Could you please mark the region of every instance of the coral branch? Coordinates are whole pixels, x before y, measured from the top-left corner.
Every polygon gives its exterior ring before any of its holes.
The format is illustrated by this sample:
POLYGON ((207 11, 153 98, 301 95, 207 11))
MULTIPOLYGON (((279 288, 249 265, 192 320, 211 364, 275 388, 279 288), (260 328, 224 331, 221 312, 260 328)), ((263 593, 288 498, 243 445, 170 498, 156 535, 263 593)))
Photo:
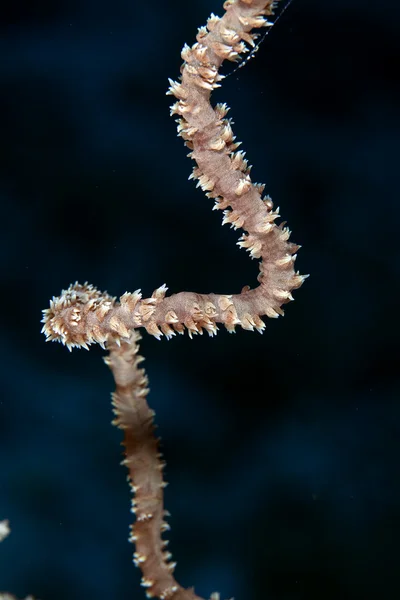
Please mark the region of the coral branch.
POLYGON ((119 346, 113 342, 107 345, 111 353, 104 360, 112 371, 116 384, 116 390, 112 397, 115 416, 113 423, 124 431, 124 442, 126 458, 123 463, 129 470, 128 478, 134 497, 131 510, 136 516, 136 520, 131 529, 130 541, 135 543, 134 563, 143 571, 142 584, 146 589, 147 598, 155 596, 164 600, 174 595, 174 600, 192 600, 199 599, 192 589, 184 589, 176 581, 173 574, 176 563, 170 561, 171 555, 166 549, 168 542, 161 538, 161 533, 170 529, 164 518, 168 514, 163 507, 163 489, 166 484, 163 480, 162 471, 165 463, 161 461, 161 455, 158 448, 158 440, 154 437, 153 412, 146 403, 148 381, 143 368, 137 367, 143 359, 138 353, 138 343, 140 336, 138 332, 133 331, 129 340, 119 346))
MULTIPOLYGON (((165 549, 167 542, 160 536, 169 528, 164 518, 167 514, 163 507, 163 464, 153 429, 153 412, 147 405, 147 377, 139 365, 142 358, 138 354, 139 328, 143 328, 158 339, 163 335, 168 339, 177 333, 188 331, 190 337, 206 330, 211 337, 217 332, 217 324, 221 323, 232 333, 238 324, 244 329, 262 332, 265 326, 261 316, 275 318, 283 314, 282 306, 293 299, 291 292, 302 285, 305 277, 294 271, 294 264, 299 246, 289 242, 290 230, 274 222, 279 216, 268 196, 262 198, 264 186, 250 181, 250 168, 234 137, 225 103, 211 107, 209 96, 223 78, 218 71, 224 59, 235 61, 254 44, 253 29, 271 25, 265 18, 272 14, 273 0, 227 0, 224 5, 225 12, 222 18, 211 15, 206 26, 199 29, 196 43, 191 47, 185 45, 182 51, 183 64, 179 82, 170 81, 169 93, 177 98, 170 111, 178 117, 178 130, 196 163, 191 176, 215 203, 214 209, 223 210, 223 223, 245 230, 237 245, 248 250, 252 258, 260 259, 259 285, 253 289, 246 287, 238 294, 204 294, 184 292, 167 296, 165 284, 155 290, 150 298, 143 298, 139 290, 125 294, 118 300, 88 284, 76 283, 52 299, 43 316, 43 329, 48 341, 60 341, 70 349, 97 343, 111 352, 105 360, 112 371, 116 384, 113 402, 115 417, 114 423, 124 431, 125 463, 129 470, 129 480, 135 496, 131 510, 137 515, 129 539, 135 543, 134 563, 142 569, 142 582, 148 597, 156 596, 164 600, 173 596, 177 600, 200 600, 193 589, 183 589, 172 576, 175 564, 170 562, 171 555, 165 549)), ((219 600, 219 594, 213 593, 210 600, 219 600)))
POLYGON ((299 247, 289 241, 290 232, 287 227, 274 223, 279 215, 268 196, 261 198, 264 185, 252 183, 249 173, 250 169, 233 135, 226 105, 218 104, 214 109, 210 103, 210 93, 222 78, 218 71, 224 59, 235 60, 254 43, 255 35, 250 33, 251 29, 271 25, 264 17, 272 14, 272 0, 228 0, 224 5, 226 11, 222 19, 212 15, 205 26, 199 29, 196 42, 191 48, 185 45, 182 52, 184 61, 180 83, 171 81, 168 93, 178 98, 170 112, 178 115, 178 131, 191 151, 190 156, 197 162, 192 175, 208 196, 215 199, 214 209, 224 210, 223 223, 245 231, 238 242, 239 246, 248 250, 252 258, 260 258, 259 286, 254 289, 244 288, 240 294, 226 295, 183 292, 166 297, 166 287, 162 286, 154 292, 151 298, 142 299, 140 291, 124 294, 118 301, 88 285, 75 284, 51 301, 50 308, 44 311, 43 330, 48 340, 61 341, 70 349, 76 346, 86 348, 93 343, 104 345, 108 338, 118 343, 129 339, 131 329, 142 327, 159 339, 163 334, 168 338, 187 329, 190 336, 206 330, 211 336, 217 332, 217 323, 222 323, 231 333, 237 324, 245 329, 263 331, 265 326, 261 316, 275 318, 283 314, 282 306, 293 299, 291 292, 302 285, 305 277, 294 271, 294 264, 299 247))

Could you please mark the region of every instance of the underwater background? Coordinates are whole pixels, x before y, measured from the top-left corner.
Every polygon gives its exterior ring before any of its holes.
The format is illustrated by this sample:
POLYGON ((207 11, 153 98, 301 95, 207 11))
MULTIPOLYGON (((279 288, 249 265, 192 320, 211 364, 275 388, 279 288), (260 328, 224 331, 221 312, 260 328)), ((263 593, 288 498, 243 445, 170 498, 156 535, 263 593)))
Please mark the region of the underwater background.
MULTIPOLYGON (((169 537, 178 581, 206 598, 217 589, 222 599, 249 600, 394 600, 399 598, 400 473, 399 279, 400 4, 388 2, 294 0, 250 62, 227 78, 211 100, 229 103, 235 133, 253 167, 252 180, 262 181, 301 247, 296 265, 302 274, 311 273, 282 318, 268 321, 264 335, 240 330, 233 336, 221 329, 216 338, 182 336, 161 342, 145 334, 141 346, 151 390, 148 402, 154 410, 166 463, 165 507, 171 512, 169 537)), ((0 545, 0 591, 47 600, 146 598, 127 538, 132 517, 125 468, 120 466, 122 433, 110 424, 112 377, 102 361, 102 348, 69 352, 59 344, 46 344, 40 329, 41 310, 73 281, 88 281, 115 296, 141 288, 145 297, 165 282, 171 293, 182 291, 238 293, 244 285, 256 286, 258 264, 235 245, 239 234, 220 225, 222 215, 188 177, 193 165, 169 115, 168 77, 178 79, 183 43, 191 43, 211 12, 222 14, 222 0, 129 2, 53 1, 9 3, 0 16, 0 114, 1 276, 0 519, 10 519, 12 535, 0 545)), ((222 72, 229 73, 235 65, 224 62, 222 72)))

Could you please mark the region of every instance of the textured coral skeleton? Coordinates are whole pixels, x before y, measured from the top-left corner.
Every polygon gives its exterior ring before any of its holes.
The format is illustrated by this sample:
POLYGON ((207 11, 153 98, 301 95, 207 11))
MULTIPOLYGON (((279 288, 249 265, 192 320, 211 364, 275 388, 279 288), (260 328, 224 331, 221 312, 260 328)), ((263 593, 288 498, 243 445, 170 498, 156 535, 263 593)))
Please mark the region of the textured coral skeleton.
MULTIPOLYGON (((236 61, 254 47, 257 36, 252 30, 271 26, 268 17, 273 14, 274 2, 270 0, 226 0, 222 18, 212 14, 204 27, 199 28, 194 46, 185 45, 182 51, 183 63, 179 82, 170 80, 169 94, 176 97, 170 113, 177 116, 179 134, 190 151, 189 155, 196 163, 191 176, 214 202, 214 209, 223 211, 223 223, 244 231, 238 242, 238 246, 247 250, 252 258, 260 259, 259 285, 253 289, 247 286, 238 294, 206 294, 183 292, 168 296, 166 286, 162 285, 148 298, 143 298, 139 290, 125 293, 118 300, 88 284, 75 283, 51 300, 49 308, 44 311, 43 329, 48 341, 60 341, 70 349, 75 347, 88 349, 91 344, 97 343, 110 352, 105 361, 112 371, 116 385, 113 401, 115 417, 113 423, 124 431, 125 464, 129 471, 129 480, 134 497, 131 507, 137 518, 131 528, 130 541, 135 544, 134 563, 142 570, 142 584, 149 598, 188 600, 198 598, 193 588, 183 589, 172 575, 176 565, 166 547, 168 543, 161 535, 170 528, 164 518, 169 515, 163 506, 163 462, 153 430, 154 413, 147 405, 148 382, 144 370, 138 366, 143 359, 138 353, 139 328, 143 328, 158 339, 188 332, 190 337, 205 330, 211 337, 217 333, 219 323, 233 333, 236 326, 262 333, 265 327, 262 316, 273 318, 283 315, 283 305, 293 300, 292 291, 302 285, 305 277, 294 270, 298 246, 289 241, 290 231, 283 225, 274 223, 279 216, 268 196, 262 197, 264 185, 250 181, 250 167, 233 134, 226 104, 210 105, 210 95, 224 77, 218 72, 223 60, 236 61)), ((217 600, 220 596, 215 592, 210 598, 217 600)))

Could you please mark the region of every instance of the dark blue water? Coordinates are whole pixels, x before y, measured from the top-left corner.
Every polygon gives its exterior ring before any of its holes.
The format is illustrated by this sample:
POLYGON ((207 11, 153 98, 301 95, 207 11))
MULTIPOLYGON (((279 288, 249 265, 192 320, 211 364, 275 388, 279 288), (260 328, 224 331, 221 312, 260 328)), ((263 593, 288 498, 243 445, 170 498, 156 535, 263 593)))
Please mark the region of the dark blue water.
MULTIPOLYGON (((312 273, 282 319, 269 321, 264 336, 248 332, 158 341, 146 335, 141 348, 150 380, 150 404, 155 409, 167 465, 166 507, 172 512, 170 542, 179 581, 207 598, 214 589, 238 600, 394 600, 399 598, 399 336, 398 299, 399 263, 399 8, 384 0, 378 5, 352 0, 333 3, 295 0, 248 65, 227 79, 213 99, 229 103, 236 133, 253 167, 253 180, 263 182, 293 232, 292 240, 303 245, 297 262, 301 273, 312 273)), ((115 2, 16 2, 2 11, 0 45, 0 109, 1 277, 0 518, 10 518, 13 533, 0 547, 0 590, 52 600, 145 598, 128 540, 130 498, 121 461, 121 433, 110 425, 112 380, 99 348, 69 353, 59 344, 45 344, 39 319, 50 298, 75 280, 88 281, 114 295, 141 288, 146 296, 165 281, 171 292, 186 291, 235 293, 256 282, 257 264, 235 245, 238 234, 220 225, 221 215, 211 211, 212 203, 188 179, 192 166, 169 114, 168 77, 178 78, 182 43, 191 43, 211 11, 220 13, 219 1, 115 2)))

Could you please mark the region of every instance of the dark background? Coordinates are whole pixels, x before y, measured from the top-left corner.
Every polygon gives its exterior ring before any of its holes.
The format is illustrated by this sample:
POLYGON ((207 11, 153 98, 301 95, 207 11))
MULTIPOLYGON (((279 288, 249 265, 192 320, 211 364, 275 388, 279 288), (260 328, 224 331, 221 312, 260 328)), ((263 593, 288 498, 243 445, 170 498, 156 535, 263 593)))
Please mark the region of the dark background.
MULTIPOLYGON (((145 336, 141 348, 151 383, 150 405, 155 409, 167 465, 166 507, 172 512, 170 540, 179 582, 207 598, 214 589, 237 600, 317 600, 399 599, 399 559, 400 510, 399 461, 399 166, 399 4, 389 2, 295 0, 266 38, 254 60, 227 79, 212 101, 227 101, 257 181, 263 181, 293 232, 292 240, 303 245, 297 262, 301 273, 312 273, 281 320, 268 320, 266 334, 220 331, 217 338, 180 336, 169 342, 145 336)), ((256 282, 257 264, 235 245, 239 233, 220 226, 221 216, 188 178, 192 167, 168 111, 167 77, 178 78, 182 43, 190 43, 211 12, 221 14, 221 0, 76 2, 14 2, 2 11, 0 51, 1 335, 0 464, 0 518, 10 518, 13 533, 0 547, 0 588, 24 597, 30 592, 42 600, 144 599, 139 572, 131 563, 133 547, 127 543, 130 497, 121 461, 121 433, 110 425, 112 378, 101 359, 101 348, 69 353, 59 344, 45 344, 40 331, 40 311, 72 281, 88 281, 116 296, 141 287, 145 297, 165 281, 171 293, 183 291, 234 293, 256 282)))

